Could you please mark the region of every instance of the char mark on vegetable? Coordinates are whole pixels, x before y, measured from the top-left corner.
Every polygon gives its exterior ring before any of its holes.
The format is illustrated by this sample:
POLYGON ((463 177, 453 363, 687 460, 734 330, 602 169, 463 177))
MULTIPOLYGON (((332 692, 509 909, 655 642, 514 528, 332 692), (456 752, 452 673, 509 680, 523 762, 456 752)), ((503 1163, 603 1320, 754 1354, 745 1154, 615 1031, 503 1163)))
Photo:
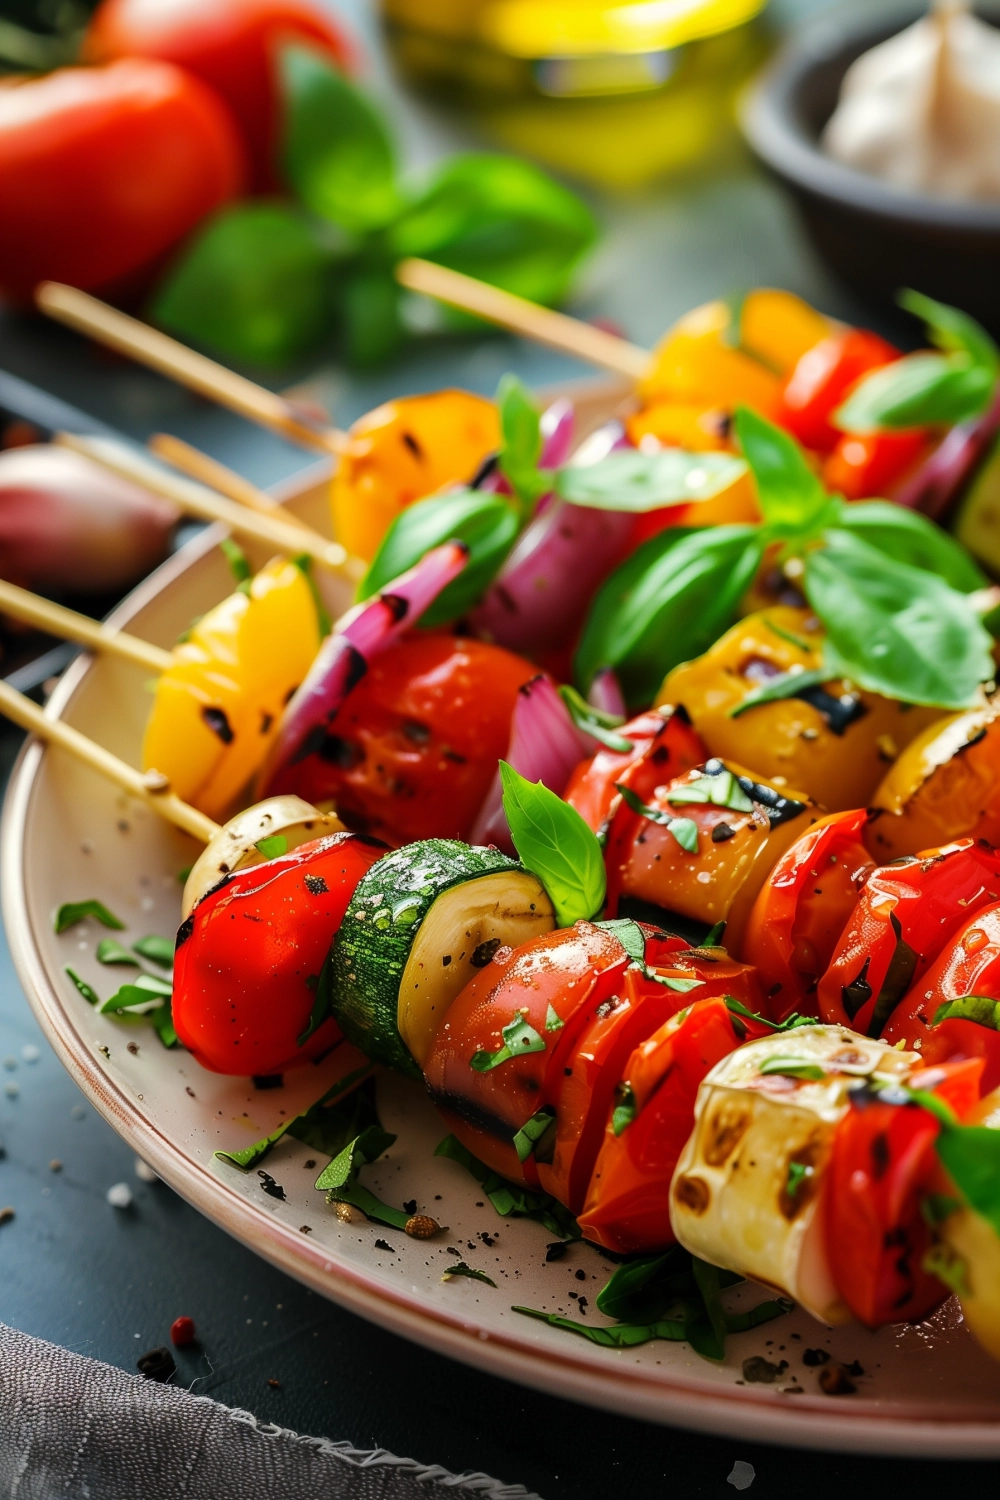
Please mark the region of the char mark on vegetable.
POLYGON ((849 726, 865 716, 868 711, 858 695, 849 693, 838 696, 829 693, 821 686, 805 687, 792 696, 811 705, 822 715, 832 733, 838 736, 843 736, 849 726))
POLYGON ((224 710, 218 707, 206 706, 201 710, 201 717, 208 728, 227 746, 234 741, 234 732, 224 710))

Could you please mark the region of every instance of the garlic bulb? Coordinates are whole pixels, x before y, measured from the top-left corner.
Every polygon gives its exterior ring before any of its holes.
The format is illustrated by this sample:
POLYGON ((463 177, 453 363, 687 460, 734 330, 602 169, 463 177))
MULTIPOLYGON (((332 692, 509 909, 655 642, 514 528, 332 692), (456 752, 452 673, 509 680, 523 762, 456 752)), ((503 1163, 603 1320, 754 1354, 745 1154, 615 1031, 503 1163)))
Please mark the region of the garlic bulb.
POLYGON ((838 106, 822 135, 823 150, 839 161, 904 189, 954 199, 1000 200, 1000 30, 977 19, 962 5, 948 3, 860 57, 845 74, 838 106))

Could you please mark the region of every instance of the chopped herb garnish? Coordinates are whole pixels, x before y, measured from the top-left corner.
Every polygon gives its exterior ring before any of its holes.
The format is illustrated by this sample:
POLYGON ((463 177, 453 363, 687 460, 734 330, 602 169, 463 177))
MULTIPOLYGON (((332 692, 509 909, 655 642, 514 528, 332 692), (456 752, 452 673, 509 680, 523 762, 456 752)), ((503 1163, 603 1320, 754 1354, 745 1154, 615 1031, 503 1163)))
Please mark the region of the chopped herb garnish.
POLYGON ((470 1060, 470 1065, 476 1072, 487 1072, 516 1056, 545 1051, 546 1047, 545 1041, 534 1028, 524 1020, 523 1016, 517 1015, 501 1032, 504 1044, 496 1053, 481 1050, 475 1053, 470 1060))
POLYGON ((126 924, 120 920, 99 900, 91 899, 74 903, 67 903, 60 906, 56 914, 54 926, 56 934, 60 934, 85 918, 91 917, 107 928, 114 930, 124 930, 126 924))
POLYGON ((139 954, 144 958, 164 968, 170 968, 173 963, 175 946, 173 940, 157 935, 147 935, 133 944, 133 951, 139 954))
POLYGON ((549 1106, 545 1106, 534 1115, 514 1135, 513 1142, 519 1161, 524 1162, 531 1156, 535 1156, 537 1160, 546 1160, 545 1145, 554 1145, 555 1110, 549 1106))
POLYGON ((287 1133, 309 1146, 332 1156, 339 1154, 348 1140, 354 1138, 371 1125, 379 1123, 371 1091, 361 1088, 354 1093, 349 1092, 373 1073, 374 1064, 366 1064, 336 1083, 305 1111, 252 1145, 234 1152, 218 1151, 214 1153, 217 1158, 244 1170, 255 1168, 287 1133))
POLYGON ((448 1266, 442 1276, 442 1281, 447 1281, 457 1276, 470 1278, 485 1283, 496 1290, 496 1284, 490 1277, 480 1270, 471 1267, 462 1260, 448 1266))
POLYGON ((633 1088, 627 1081, 618 1086, 616 1094, 616 1101, 611 1118, 612 1128, 615 1136, 620 1136, 636 1118, 638 1111, 638 1107, 633 1088))
POLYGON ((252 568, 245 553, 238 543, 230 538, 224 538, 219 544, 229 566, 233 577, 238 586, 248 582, 252 577, 252 568))
POLYGON ((804 1182, 813 1176, 813 1166, 794 1161, 789 1161, 786 1185, 786 1193, 789 1198, 794 1199, 804 1182))
POLYGON ((717 772, 700 775, 692 781, 670 789, 666 795, 666 800, 672 805, 696 804, 717 806, 740 812, 748 813, 753 811, 753 804, 734 774, 723 767, 717 772))
POLYGON ((596 925, 613 934, 619 941, 631 959, 640 963, 644 962, 646 937, 638 923, 629 918, 617 918, 602 921, 596 925))
POLYGON ((549 1002, 547 1009, 545 1024, 545 1032, 550 1033, 561 1030, 565 1026, 565 1022, 555 1010, 553 1006, 549 1002))
POLYGON ((759 1069, 761 1076, 780 1075, 793 1077, 808 1081, 822 1081, 827 1075, 824 1068, 816 1064, 792 1057, 773 1057, 766 1060, 759 1069))
POLYGON ((698 829, 693 820, 685 818, 677 818, 667 812, 645 803, 627 786, 616 783, 616 787, 626 804, 632 811, 665 828, 675 839, 681 848, 690 853, 698 853, 698 829))
POLYGON ((102 1003, 99 996, 89 983, 80 977, 72 968, 67 966, 65 971, 79 992, 89 1005, 100 1007, 102 1003))
POLYGON ((101 1013, 121 1016, 140 1017, 162 1007, 164 1001, 172 996, 173 984, 152 975, 141 974, 132 982, 125 984, 101 1006, 101 1013))
POLYGON ((972 995, 945 1002, 939 1006, 935 1013, 932 1024, 937 1025, 944 1020, 953 1019, 968 1020, 994 1030, 1000 1030, 1000 1003, 987 997, 972 995))
POLYGON ((608 714, 591 706, 574 688, 568 685, 561 685, 558 691, 576 727, 609 749, 625 755, 635 750, 634 742, 621 735, 614 733, 615 729, 626 721, 620 716, 608 714))
POLYGON ((496 1212, 503 1217, 525 1217, 539 1222, 551 1233, 559 1236, 564 1240, 577 1240, 581 1238, 581 1232, 575 1219, 562 1204, 548 1194, 539 1190, 530 1190, 506 1180, 472 1155, 452 1134, 442 1140, 434 1152, 435 1156, 453 1160, 463 1166, 480 1185, 496 1212))
POLYGON ((834 675, 827 668, 805 669, 799 667, 774 677, 752 690, 743 700, 728 711, 728 717, 735 718, 760 705, 798 696, 805 689, 820 686, 834 675))
POLYGON ((727 920, 721 920, 712 927, 698 946, 706 949, 721 947, 727 926, 727 920))
POLYGON ((730 996, 724 996, 724 1001, 730 1013, 766 1026, 774 1032, 783 1032, 805 1026, 818 1025, 816 1018, 802 1016, 797 1013, 793 1013, 781 1023, 777 1023, 758 1013, 752 1012, 738 1000, 730 996))
POLYGON ((105 965, 120 965, 134 967, 139 967, 137 959, 115 939, 107 938, 99 942, 96 951, 96 957, 99 962, 105 965))
POLYGON ((326 1192, 330 1203, 347 1203, 357 1208, 373 1221, 404 1230, 411 1217, 405 1210, 395 1209, 384 1203, 357 1181, 361 1168, 376 1161, 396 1140, 396 1136, 386 1132, 378 1125, 371 1125, 351 1140, 327 1166, 316 1181, 315 1188, 326 1192))
POLYGON ((288 852, 288 839, 282 834, 278 833, 263 838, 257 841, 254 846, 257 850, 267 860, 279 858, 288 852))
POLYGON ((677 1320, 661 1320, 651 1325, 619 1324, 604 1327, 582 1323, 557 1314, 548 1313, 527 1307, 514 1305, 511 1310, 542 1321, 553 1327, 577 1334, 600 1346, 612 1348, 634 1347, 656 1339, 678 1342, 684 1341, 688 1337, 685 1322, 677 1320))

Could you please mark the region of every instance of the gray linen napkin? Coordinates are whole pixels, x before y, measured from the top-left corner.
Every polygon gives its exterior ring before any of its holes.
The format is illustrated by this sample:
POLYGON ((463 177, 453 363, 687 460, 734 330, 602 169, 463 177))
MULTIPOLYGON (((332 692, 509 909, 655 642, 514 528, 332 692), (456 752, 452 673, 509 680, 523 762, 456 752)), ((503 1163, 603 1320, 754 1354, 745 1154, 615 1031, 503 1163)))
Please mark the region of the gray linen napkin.
POLYGON ((303 1436, 257 1421, 252 1415, 86 1358, 0 1324, 0 1497, 4 1500, 227 1500, 451 1500, 540 1500, 519 1485, 506 1485, 480 1473, 452 1474, 438 1466, 426 1465, 379 1450, 363 1453, 347 1443, 303 1436))

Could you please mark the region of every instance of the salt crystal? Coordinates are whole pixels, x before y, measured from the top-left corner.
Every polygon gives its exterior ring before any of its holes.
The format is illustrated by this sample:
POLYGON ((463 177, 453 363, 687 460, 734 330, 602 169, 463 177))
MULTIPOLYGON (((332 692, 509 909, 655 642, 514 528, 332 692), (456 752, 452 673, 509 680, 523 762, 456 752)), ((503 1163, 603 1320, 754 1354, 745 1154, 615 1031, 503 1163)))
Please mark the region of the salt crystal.
POLYGON ((126 1182, 120 1182, 108 1189, 106 1196, 107 1202, 112 1206, 119 1209, 126 1209, 131 1206, 133 1199, 132 1191, 126 1182))
POLYGON ((136 1156, 134 1170, 137 1178, 144 1183, 153 1183, 159 1180, 157 1174, 150 1165, 140 1158, 136 1156))
POLYGON ((30 1043, 24 1045, 21 1050, 21 1055, 24 1061, 29 1064, 37 1062, 41 1055, 39 1047, 34 1044, 30 1043))

